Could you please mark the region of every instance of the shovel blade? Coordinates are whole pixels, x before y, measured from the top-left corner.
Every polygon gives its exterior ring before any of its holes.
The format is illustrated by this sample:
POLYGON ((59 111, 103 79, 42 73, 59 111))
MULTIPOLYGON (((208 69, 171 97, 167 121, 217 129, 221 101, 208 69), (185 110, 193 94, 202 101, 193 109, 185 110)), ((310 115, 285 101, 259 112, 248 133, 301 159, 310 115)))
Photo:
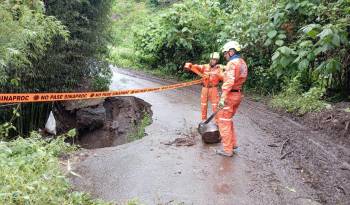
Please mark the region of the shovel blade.
POLYGON ((203 122, 199 123, 198 127, 198 131, 201 136, 205 131, 205 125, 207 125, 203 122))
POLYGON ((198 131, 199 133, 202 137, 202 139, 204 142, 209 144, 216 143, 220 142, 221 139, 220 134, 218 128, 216 124, 210 123, 201 122, 198 126, 198 131))
POLYGON ((221 139, 219 131, 215 131, 213 132, 209 132, 203 133, 202 138, 203 141, 208 144, 218 143, 222 140, 221 139))

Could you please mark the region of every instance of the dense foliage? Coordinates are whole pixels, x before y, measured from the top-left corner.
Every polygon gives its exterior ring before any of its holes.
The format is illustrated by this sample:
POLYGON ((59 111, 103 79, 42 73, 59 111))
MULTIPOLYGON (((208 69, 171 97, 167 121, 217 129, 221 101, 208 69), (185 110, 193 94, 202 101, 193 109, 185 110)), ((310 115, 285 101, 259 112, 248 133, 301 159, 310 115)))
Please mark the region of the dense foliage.
POLYGON ((66 40, 68 36, 68 32, 65 26, 55 18, 50 16, 45 15, 43 2, 39 1, 25 1, 21 3, 13 1, 9 1, 1 0, 0 3, 0 54, 0 85, 1 91, 12 91, 17 90, 20 85, 22 86, 21 81, 28 77, 34 76, 36 72, 34 68, 33 61, 40 58, 45 55, 45 53, 55 37, 60 37, 66 40), (26 76, 21 75, 26 74, 26 76))
POLYGON ((219 16, 223 15, 223 13, 215 3, 209 2, 187 1, 181 4, 175 4, 144 29, 136 33, 137 38, 135 46, 138 52, 138 58, 140 62, 146 64, 152 68, 164 67, 165 71, 171 73, 177 73, 181 68, 184 62, 197 59, 201 57, 205 58, 211 52, 215 51, 220 48, 217 40, 219 37, 221 28, 224 27, 224 21, 220 21, 219 16))
POLYGON ((273 22, 267 25, 267 38, 265 45, 269 46, 274 43, 276 46, 273 50, 272 62, 271 69, 276 73, 277 77, 286 77, 290 79, 296 75, 301 74, 300 80, 303 85, 303 89, 306 90, 313 86, 318 86, 349 94, 350 61, 349 27, 350 29, 350 1, 306 1, 286 2, 279 4, 272 17, 273 22), (287 36, 282 39, 278 39, 282 35, 287 36))
POLYGON ((243 54, 249 65, 250 71, 247 87, 263 93, 274 94, 281 92, 280 99, 288 93, 282 93, 295 85, 296 81, 300 85, 295 93, 302 103, 304 102, 308 92, 312 93, 312 101, 319 105, 318 100, 324 96, 330 99, 344 99, 350 97, 350 45, 349 41, 350 23, 350 2, 345 0, 315 0, 309 1, 303 0, 283 1, 257 1, 195 0, 178 3, 165 10, 156 18, 152 18, 146 27, 135 32, 136 38, 134 45, 137 50, 139 63, 152 69, 160 69, 167 73, 183 75, 182 64, 189 60, 200 63, 208 61, 208 53, 219 50, 225 41, 232 39, 239 41, 244 47, 243 54))
POLYGON ((60 87, 60 91, 74 89, 80 84, 82 80, 91 78, 94 87, 99 90, 108 88, 110 76, 108 65, 104 60, 104 56, 108 53, 107 45, 109 41, 110 18, 109 18, 113 0, 64 0, 60 1, 50 0, 46 0, 45 3, 47 14, 55 16, 59 20, 67 27, 70 33, 70 37, 68 41, 64 43, 63 39, 55 39, 54 45, 49 50, 50 55, 45 56, 46 58, 40 63, 39 67, 43 69, 47 69, 47 65, 50 65, 50 73, 46 73, 44 80, 50 80, 55 82, 54 88, 60 87))
MULTIPOLYGON (((107 89, 110 82, 111 73, 104 58, 108 51, 107 46, 109 41, 110 13, 113 0, 78 0, 62 1, 40 0, 10 1, 0 0, 0 93, 31 92, 59 92, 86 89, 103 90, 107 89)), ((48 110, 53 105, 47 104, 25 104, 16 108, 22 117, 16 119, 15 123, 18 131, 21 134, 37 128, 43 126, 43 122, 48 115, 48 110)), ((12 112, 7 112, 11 107, 1 107, 0 122, 10 121, 12 112)))
POLYGON ((108 16, 112 1, 91 1, 85 0, 63 1, 44 1, 37 0, 33 1, 1 1, 0 7, 1 25, 0 38, 1 42, 0 72, 2 73, 0 81, 0 88, 2 92, 62 91, 76 89, 79 84, 86 78, 94 78, 97 89, 105 88, 108 83, 108 65, 102 61, 107 51, 108 26, 109 20, 108 16))
POLYGON ((349 18, 350 2, 341 0, 337 1, 322 1, 318 0, 310 1, 280 1, 276 3, 272 2, 250 1, 217 1, 197 0, 195 1, 186 1, 174 5, 158 18, 149 23, 148 27, 136 34, 138 38, 135 45, 140 51, 140 61, 152 66, 161 67, 174 71, 186 60, 191 59, 199 61, 205 60, 208 53, 218 49, 227 39, 235 39, 239 41, 245 46, 244 54, 251 67, 252 72, 250 85, 268 90, 278 90, 282 86, 281 82, 290 80, 299 73, 302 73, 302 82, 307 90, 316 83, 326 87, 345 91, 349 83, 347 79, 349 74, 349 18))
POLYGON ((86 194, 72 191, 72 189, 61 170, 58 157, 60 154, 70 152, 76 148, 64 142, 64 135, 54 140, 44 140, 41 136, 36 133, 32 133, 30 138, 26 139, 20 138, 10 142, 6 142, 0 141, 0 204, 5 204, 9 205, 16 204, 79 204, 83 205, 96 204, 107 204, 97 200, 93 200, 86 194))
POLYGON ((148 7, 146 2, 142 1, 134 1, 123 0, 119 1, 116 1, 112 9, 113 12, 112 17, 113 22, 112 27, 113 39, 113 43, 110 47, 110 52, 109 61, 114 64, 125 68, 130 67, 134 68, 139 67, 138 61, 135 55, 136 50, 133 46, 134 39, 133 32, 138 30, 142 28, 146 19, 152 17, 151 11, 148 7))

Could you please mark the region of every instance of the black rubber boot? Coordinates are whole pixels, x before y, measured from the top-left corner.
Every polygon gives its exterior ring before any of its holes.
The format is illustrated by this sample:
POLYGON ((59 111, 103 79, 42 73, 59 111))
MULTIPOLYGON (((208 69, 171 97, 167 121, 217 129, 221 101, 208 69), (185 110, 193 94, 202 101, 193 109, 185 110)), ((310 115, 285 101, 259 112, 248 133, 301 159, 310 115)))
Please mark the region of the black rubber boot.
POLYGON ((229 153, 228 153, 221 149, 217 150, 216 149, 215 153, 222 156, 228 157, 232 157, 233 156, 233 152, 229 153))

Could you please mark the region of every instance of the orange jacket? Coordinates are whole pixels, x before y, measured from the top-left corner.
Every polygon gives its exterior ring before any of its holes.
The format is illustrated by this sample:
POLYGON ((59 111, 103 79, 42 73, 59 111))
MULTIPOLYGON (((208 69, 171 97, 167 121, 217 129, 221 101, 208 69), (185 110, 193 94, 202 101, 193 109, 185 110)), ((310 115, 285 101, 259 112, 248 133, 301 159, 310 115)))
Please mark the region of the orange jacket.
POLYGON ((191 71, 201 76, 203 76, 203 86, 208 87, 214 87, 218 86, 219 82, 223 80, 223 70, 220 64, 213 67, 212 68, 209 64, 201 65, 193 64, 190 68, 191 71))
POLYGON ((243 85, 247 78, 248 70, 246 62, 242 59, 241 58, 237 58, 233 60, 232 60, 227 63, 225 71, 223 77, 222 93, 225 97, 232 90, 241 90, 243 85))

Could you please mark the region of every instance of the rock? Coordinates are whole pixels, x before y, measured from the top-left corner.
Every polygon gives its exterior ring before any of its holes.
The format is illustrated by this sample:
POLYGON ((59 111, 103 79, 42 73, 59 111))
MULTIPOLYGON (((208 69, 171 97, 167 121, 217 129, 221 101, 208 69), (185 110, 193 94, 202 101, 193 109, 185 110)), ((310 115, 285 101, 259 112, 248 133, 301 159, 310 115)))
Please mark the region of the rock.
POLYGON ((111 127, 112 130, 118 130, 119 126, 119 122, 117 121, 113 121, 111 127))
POLYGON ((349 164, 345 162, 343 162, 340 168, 340 169, 345 170, 346 170, 350 171, 350 164, 349 164))
POLYGON ((103 104, 103 102, 106 100, 103 98, 97 98, 99 99, 82 100, 66 101, 61 103, 61 104, 64 108, 66 111, 70 111, 72 112, 76 111, 80 109, 92 107, 97 106, 103 104))
POLYGON ((77 111, 76 114, 76 120, 78 127, 79 130, 87 130, 91 131, 100 128, 104 126, 106 119, 106 110, 101 104, 96 107, 91 107, 83 108, 77 111))
POLYGON ((143 119, 146 112, 152 115, 151 106, 150 104, 141 99, 130 96, 124 97, 114 97, 106 99, 104 105, 107 110, 107 119, 112 122, 112 129, 116 130, 116 132, 120 134, 124 134, 129 132, 136 127, 138 123, 143 119))

